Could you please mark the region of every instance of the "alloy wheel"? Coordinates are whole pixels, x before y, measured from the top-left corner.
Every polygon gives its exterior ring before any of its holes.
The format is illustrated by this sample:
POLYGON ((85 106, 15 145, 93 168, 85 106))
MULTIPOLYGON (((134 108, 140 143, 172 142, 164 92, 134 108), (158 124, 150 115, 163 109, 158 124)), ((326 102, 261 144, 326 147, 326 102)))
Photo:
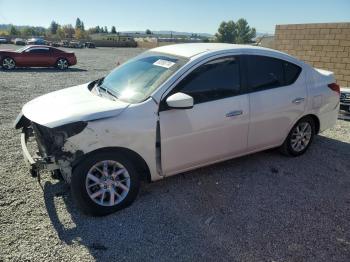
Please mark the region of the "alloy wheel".
POLYGON ((128 194, 130 189, 130 176, 128 172, 124 166, 118 162, 114 160, 105 160, 97 163, 91 167, 86 176, 85 186, 88 194, 91 199, 97 204, 103 206, 114 206, 118 204, 124 200, 128 194))
POLYGON ((66 59, 59 59, 57 62, 57 67, 62 70, 67 69, 68 67, 68 63, 66 59))
POLYGON ((15 61, 11 58, 5 58, 2 63, 2 67, 8 70, 15 68, 15 61))
POLYGON ((312 135, 312 128, 309 122, 300 122, 294 129, 291 136, 290 141, 291 146, 294 151, 299 152, 303 151, 308 145, 310 142, 312 135))

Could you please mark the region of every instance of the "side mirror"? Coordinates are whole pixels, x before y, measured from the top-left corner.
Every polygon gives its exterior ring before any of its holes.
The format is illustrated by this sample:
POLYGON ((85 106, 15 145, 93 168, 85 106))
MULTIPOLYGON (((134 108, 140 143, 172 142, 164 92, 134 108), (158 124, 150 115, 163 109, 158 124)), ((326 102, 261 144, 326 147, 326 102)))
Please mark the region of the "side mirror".
POLYGON ((167 105, 171 108, 178 109, 189 109, 193 108, 194 103, 193 101, 193 97, 190 96, 186 94, 179 92, 168 97, 166 100, 167 105))

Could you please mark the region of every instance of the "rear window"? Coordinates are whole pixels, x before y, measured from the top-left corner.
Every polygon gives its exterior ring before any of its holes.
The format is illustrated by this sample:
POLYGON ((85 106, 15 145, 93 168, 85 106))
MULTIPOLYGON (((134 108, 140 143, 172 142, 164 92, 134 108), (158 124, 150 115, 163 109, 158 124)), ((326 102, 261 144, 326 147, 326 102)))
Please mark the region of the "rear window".
POLYGON ((246 57, 246 64, 248 71, 248 83, 251 91, 258 91, 290 85, 294 83, 297 79, 301 71, 300 67, 287 61, 271 57, 250 55, 246 57))
POLYGON ((258 91, 266 89, 279 87, 284 85, 284 73, 283 64, 281 60, 275 59, 270 57, 260 56, 247 56, 248 77, 248 81, 250 88, 254 91, 258 91))
POLYGON ((301 69, 300 67, 296 65, 286 61, 284 61, 284 65, 285 81, 285 85, 289 85, 294 83, 300 75, 301 69))

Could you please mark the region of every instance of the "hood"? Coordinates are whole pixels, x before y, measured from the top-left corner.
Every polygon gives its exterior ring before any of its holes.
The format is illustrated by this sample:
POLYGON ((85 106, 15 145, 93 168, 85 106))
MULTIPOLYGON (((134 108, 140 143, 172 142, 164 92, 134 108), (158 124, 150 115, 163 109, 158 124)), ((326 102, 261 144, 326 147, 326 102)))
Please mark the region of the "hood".
POLYGON ((52 128, 79 121, 89 121, 116 116, 120 114, 129 104, 118 100, 114 101, 98 96, 90 91, 88 88, 88 83, 83 85, 75 86, 57 91, 38 97, 24 105, 22 111, 23 115, 31 121, 47 127, 52 128))

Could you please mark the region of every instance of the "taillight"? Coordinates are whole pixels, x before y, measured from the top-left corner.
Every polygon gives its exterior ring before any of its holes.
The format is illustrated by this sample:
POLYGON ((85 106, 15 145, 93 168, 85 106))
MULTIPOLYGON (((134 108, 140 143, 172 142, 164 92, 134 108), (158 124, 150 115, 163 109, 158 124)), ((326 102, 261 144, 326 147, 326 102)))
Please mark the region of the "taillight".
POLYGON ((336 92, 340 95, 340 86, 339 85, 335 83, 330 83, 332 84, 328 84, 328 87, 332 90, 336 92))

